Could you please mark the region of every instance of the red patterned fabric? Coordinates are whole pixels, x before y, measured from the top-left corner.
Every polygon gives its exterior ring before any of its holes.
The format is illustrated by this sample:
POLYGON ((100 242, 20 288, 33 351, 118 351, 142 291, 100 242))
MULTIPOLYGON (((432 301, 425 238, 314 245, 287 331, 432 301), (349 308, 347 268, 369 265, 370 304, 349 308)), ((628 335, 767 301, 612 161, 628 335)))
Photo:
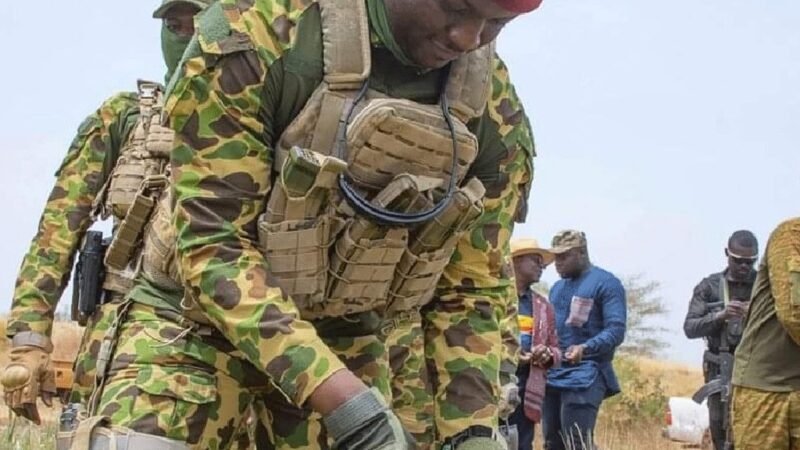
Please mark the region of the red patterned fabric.
MULTIPOLYGON (((553 356, 551 367, 560 365, 562 357, 559 347, 553 306, 541 295, 533 293, 533 316, 536 324, 533 331, 533 346, 543 344, 550 348, 553 356)), ((545 393, 547 368, 531 364, 529 375, 525 388, 524 412, 526 417, 535 423, 539 423, 541 419, 541 410, 545 393)))

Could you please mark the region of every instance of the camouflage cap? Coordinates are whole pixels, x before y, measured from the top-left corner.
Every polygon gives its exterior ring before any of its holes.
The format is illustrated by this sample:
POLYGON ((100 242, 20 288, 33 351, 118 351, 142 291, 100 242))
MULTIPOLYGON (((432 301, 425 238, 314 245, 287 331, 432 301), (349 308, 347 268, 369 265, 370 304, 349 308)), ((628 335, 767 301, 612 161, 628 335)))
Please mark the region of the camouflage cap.
POLYGON ((510 244, 512 257, 522 256, 528 254, 538 254, 542 259, 543 264, 546 265, 550 264, 554 260, 554 255, 549 251, 541 247, 536 239, 530 238, 525 238, 512 240, 510 244))
POLYGON ((153 14, 153 18, 161 19, 170 8, 178 4, 184 3, 185 4, 193 5, 197 7, 202 10, 209 6, 214 0, 162 0, 161 5, 155 10, 153 14))
POLYGON ((586 247, 587 243, 585 233, 577 230, 564 230, 557 233, 552 240, 552 247, 549 251, 555 254, 560 254, 572 249, 577 248, 586 247))

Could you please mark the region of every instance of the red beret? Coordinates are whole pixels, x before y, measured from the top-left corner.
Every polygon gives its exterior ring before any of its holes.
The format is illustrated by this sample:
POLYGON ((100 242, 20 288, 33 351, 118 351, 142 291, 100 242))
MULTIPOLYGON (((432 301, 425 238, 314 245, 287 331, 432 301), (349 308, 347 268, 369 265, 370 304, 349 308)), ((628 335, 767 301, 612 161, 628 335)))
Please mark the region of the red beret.
POLYGON ((519 13, 526 13, 534 10, 539 7, 543 0, 494 0, 498 5, 507 10, 512 12, 519 13))

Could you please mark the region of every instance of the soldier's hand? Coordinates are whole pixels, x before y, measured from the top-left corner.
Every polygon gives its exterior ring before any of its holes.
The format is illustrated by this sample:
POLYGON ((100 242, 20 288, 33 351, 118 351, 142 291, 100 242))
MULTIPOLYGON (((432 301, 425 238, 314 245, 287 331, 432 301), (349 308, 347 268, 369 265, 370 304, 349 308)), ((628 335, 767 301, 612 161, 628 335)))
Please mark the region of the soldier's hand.
POLYGON ((582 360, 584 351, 584 345, 574 345, 569 347, 568 347, 564 355, 564 358, 571 363, 576 364, 582 360))
POLYGON ((521 351, 520 353, 519 360, 519 365, 521 366, 529 364, 531 361, 532 353, 530 352, 521 351))
POLYGON ((324 416, 323 420, 329 435, 334 439, 333 450, 412 450, 417 448, 414 438, 404 430, 398 418, 390 409, 378 390, 373 388, 356 395, 330 413, 324 416))
POLYGON ((55 395, 55 376, 50 364, 50 354, 37 346, 22 346, 13 348, 10 352, 10 361, 0 375, 0 382, 3 386, 5 402, 14 413, 30 420, 37 424, 41 424, 41 418, 37 406, 37 399, 40 395, 45 405, 52 406, 52 399, 55 395))
POLYGON ((553 358, 552 352, 550 348, 544 345, 540 344, 535 346, 532 350, 532 364, 539 367, 545 367, 550 364, 553 358))
POLYGON ((498 414, 500 418, 508 418, 521 403, 516 377, 515 376, 513 381, 502 386, 501 387, 500 400, 498 406, 498 414))
POLYGON ((743 318, 746 315, 749 304, 749 302, 745 302, 740 300, 730 300, 723 311, 724 318, 727 320, 743 318))

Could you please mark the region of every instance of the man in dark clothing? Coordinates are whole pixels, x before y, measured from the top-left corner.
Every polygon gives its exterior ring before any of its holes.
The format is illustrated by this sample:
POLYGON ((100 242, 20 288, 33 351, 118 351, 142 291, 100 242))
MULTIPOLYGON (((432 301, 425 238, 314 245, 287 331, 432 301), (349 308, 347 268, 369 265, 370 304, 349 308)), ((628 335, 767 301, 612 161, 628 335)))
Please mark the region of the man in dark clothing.
POLYGON ((728 266, 724 271, 712 274, 705 278, 695 287, 684 325, 684 332, 689 339, 704 338, 707 343, 707 350, 704 354, 703 365, 705 380, 708 384, 696 394, 696 399, 701 400, 706 395, 709 411, 710 428, 715 449, 722 450, 726 448, 727 418, 729 405, 727 396, 732 368, 725 360, 732 361, 731 357, 741 337, 742 329, 742 321, 748 309, 751 293, 756 275, 754 265, 758 257, 758 242, 751 231, 741 230, 733 233, 729 239, 725 254, 728 260, 728 266))

